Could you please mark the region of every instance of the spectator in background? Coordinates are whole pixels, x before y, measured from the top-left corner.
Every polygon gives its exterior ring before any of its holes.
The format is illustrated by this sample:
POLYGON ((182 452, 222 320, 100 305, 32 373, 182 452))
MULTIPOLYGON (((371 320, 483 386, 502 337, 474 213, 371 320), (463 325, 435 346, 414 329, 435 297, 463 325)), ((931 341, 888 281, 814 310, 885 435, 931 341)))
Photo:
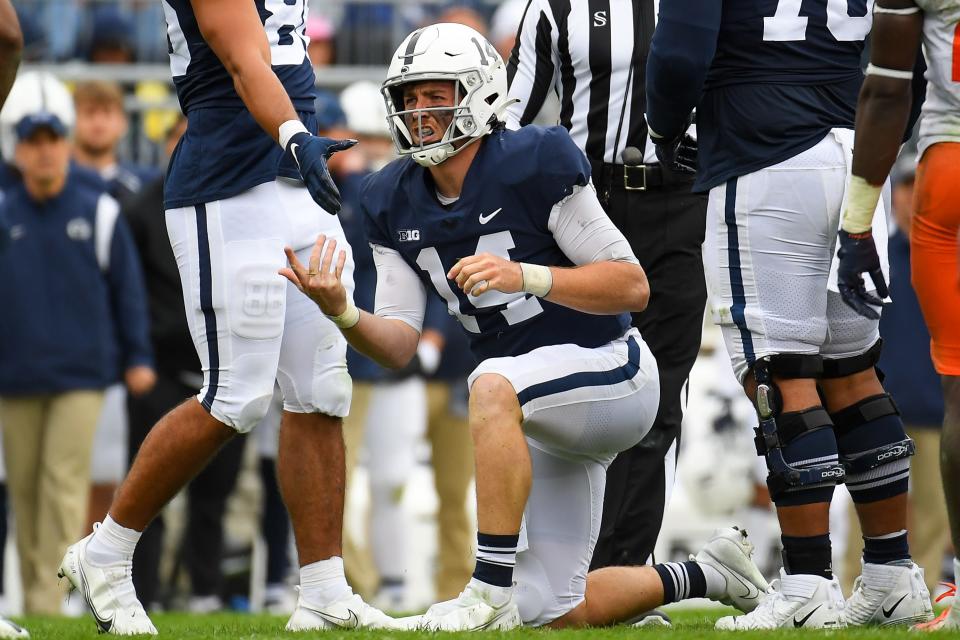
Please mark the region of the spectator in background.
POLYGON ((504 59, 508 60, 515 45, 517 33, 519 29, 527 3, 526 0, 506 0, 498 6, 491 19, 490 38, 491 42, 504 59))
POLYGON ((73 93, 76 112, 76 123, 74 137, 74 159, 79 163, 95 171, 107 182, 110 194, 122 203, 141 191, 144 185, 159 179, 160 173, 155 169, 119 160, 118 146, 128 131, 128 119, 124 107, 124 95, 120 86, 114 82, 102 80, 80 82, 73 93))
MULTIPOLYGON (((930 357, 930 337, 911 281, 910 232, 914 209, 913 198, 916 157, 911 154, 903 154, 893 170, 892 206, 894 220, 887 246, 890 266, 890 296, 893 303, 885 305, 880 321, 880 334, 884 341, 879 367, 885 375, 884 385, 898 406, 908 435, 916 444, 915 458, 910 466, 909 523, 909 543, 914 560, 924 571, 929 593, 934 594, 942 573, 943 558, 950 541, 950 531, 940 473, 940 436, 944 413, 944 402, 939 379, 930 357)), ((851 518, 844 572, 845 582, 852 583, 853 577, 859 575, 860 526, 856 518, 851 518)))
POLYGON ((443 10, 435 21, 439 23, 452 23, 461 24, 469 27, 486 37, 487 35, 487 23, 484 17, 476 10, 470 6, 458 5, 452 5, 443 10))
POLYGON ((73 57, 76 51, 81 15, 81 4, 75 0, 45 0, 41 2, 26 0, 15 0, 13 3, 19 17, 24 38, 24 61, 41 61, 64 60, 73 57))
POLYGON ((116 201, 106 193, 102 181, 70 163, 69 127, 73 124, 72 100, 65 87, 50 74, 21 74, 0 117, 5 136, 14 136, 14 159, 23 181, 6 191, 1 205, 12 226, 10 247, 0 257, 0 297, 7 305, 0 317, 0 414, 9 489, 16 518, 17 540, 26 613, 55 615, 60 609, 56 572, 62 549, 80 534, 86 514, 93 435, 102 404, 103 390, 122 374, 132 394, 147 393, 154 383, 143 280, 136 252, 116 201))
MULTIPOLYGON (((109 194, 122 204, 139 192, 145 183, 158 178, 157 169, 142 167, 118 159, 118 145, 129 129, 124 104, 124 95, 120 85, 103 79, 78 83, 74 91, 74 105, 76 113, 73 141, 73 156, 77 163, 96 172, 106 183, 109 194)), ((122 385, 115 385, 107 390, 94 444, 92 486, 87 524, 103 521, 117 486, 126 468, 125 436, 128 429, 126 417, 124 391, 122 385)))
MULTIPOLYGON (((159 176, 147 184, 137 196, 129 200, 123 210, 142 262, 150 313, 150 337, 156 356, 157 384, 149 394, 128 399, 129 434, 128 459, 130 464, 150 430, 169 410, 199 392, 203 379, 200 362, 189 332, 179 273, 167 233, 163 205, 163 177, 159 176)), ((223 552, 223 520, 227 499, 235 486, 241 463, 245 438, 235 438, 225 445, 213 460, 187 487, 188 501, 184 556, 190 578, 192 594, 188 607, 192 612, 205 613, 223 608, 220 593, 222 584, 221 563, 223 552)), ((133 576, 138 598, 148 610, 159 601, 159 568, 165 525, 161 514, 147 527, 135 551, 133 576)), ((168 131, 165 142, 166 158, 170 156, 186 129, 186 118, 181 116, 168 131)))
POLYGON ((126 64, 136 62, 136 52, 135 25, 129 17, 119 12, 115 7, 105 6, 94 13, 89 44, 87 51, 86 59, 91 63, 126 64))
POLYGON ((333 25, 327 17, 317 15, 309 17, 306 27, 306 33, 310 41, 307 52, 309 58, 314 67, 324 67, 333 64, 335 60, 334 35, 333 25))

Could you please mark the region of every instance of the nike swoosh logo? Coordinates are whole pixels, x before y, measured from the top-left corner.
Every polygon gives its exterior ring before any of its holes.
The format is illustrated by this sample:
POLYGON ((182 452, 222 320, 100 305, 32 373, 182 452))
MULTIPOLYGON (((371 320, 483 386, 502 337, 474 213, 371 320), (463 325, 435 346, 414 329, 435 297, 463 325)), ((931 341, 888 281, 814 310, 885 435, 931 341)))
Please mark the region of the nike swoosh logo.
POLYGON ((108 619, 102 617, 94 607, 89 589, 89 585, 84 572, 82 564, 77 557, 76 564, 79 571, 86 601, 93 615, 98 626, 104 634, 108 634, 113 626, 115 616, 108 619))
POLYGON ((882 611, 885 618, 890 618, 893 613, 897 608, 902 601, 908 596, 905 593, 888 611, 886 608, 882 608, 882 611))
POLYGON ((290 146, 291 153, 293 156, 299 167, 299 160, 296 153, 297 149, 299 145, 296 143, 291 143, 290 146))
POLYGON ((359 620, 357 615, 353 610, 349 610, 349 615, 344 618, 337 617, 314 608, 305 606, 301 604, 301 607, 317 615, 326 621, 338 627, 347 628, 359 628, 359 620))
POLYGON ((502 207, 485 216, 482 213, 479 217, 479 221, 481 225, 487 224, 490 220, 494 218, 501 210, 502 212, 502 207))
MULTIPOLYGON (((456 631, 469 632, 480 631, 489 629, 509 613, 508 607, 503 610, 490 620, 486 622, 473 627, 461 629, 456 631)), ((419 626, 419 630, 423 631, 436 632, 442 631, 439 626, 428 622, 419 626)))
POLYGON ((822 604, 816 607, 809 612, 802 618, 799 621, 795 616, 793 622, 795 628, 803 627, 806 622, 822 605, 822 604))

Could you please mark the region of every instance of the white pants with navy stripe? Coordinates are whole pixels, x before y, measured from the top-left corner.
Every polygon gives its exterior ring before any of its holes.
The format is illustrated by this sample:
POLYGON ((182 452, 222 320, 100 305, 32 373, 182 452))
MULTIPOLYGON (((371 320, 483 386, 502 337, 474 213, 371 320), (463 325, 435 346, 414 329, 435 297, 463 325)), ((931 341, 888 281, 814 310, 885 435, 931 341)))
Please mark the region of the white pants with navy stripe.
MULTIPOLYGON (((842 302, 836 286, 836 242, 851 160, 852 130, 834 130, 812 148, 778 164, 725 182, 710 191, 703 253, 706 278, 715 322, 720 326, 738 379, 742 381, 757 358, 783 353, 821 355, 825 358, 842 358, 861 354, 879 339, 878 321, 863 318, 842 302)), ((888 274, 886 255, 886 219, 881 201, 874 219, 874 235, 884 272, 888 274)), ((872 281, 866 276, 867 287, 872 290, 872 281)))
POLYGON ((547 624, 576 607, 585 597, 586 577, 599 531, 605 487, 606 469, 617 453, 637 444, 652 426, 659 405, 659 378, 655 359, 635 328, 628 331, 623 337, 594 350, 570 344, 541 347, 521 356, 485 359, 467 380, 470 385, 482 374, 497 374, 510 381, 517 393, 523 413, 523 424, 532 462, 532 486, 523 521, 514 576, 516 598, 524 624, 535 626, 547 624))
MULTIPOLYGON (((336 327, 320 312, 318 307, 277 273, 286 263, 283 247, 291 246, 305 265, 319 233, 338 239, 338 247, 350 251, 338 219, 319 208, 302 185, 281 178, 252 188, 236 196, 204 204, 166 210, 168 232, 180 272, 189 327, 203 367, 204 383, 197 400, 218 420, 242 433, 251 430, 267 412, 276 381, 281 388, 284 410, 299 413, 319 412, 340 418, 348 413, 352 384, 346 366, 346 342, 336 327)), ((344 284, 352 295, 353 259, 349 256, 343 274, 344 284)))

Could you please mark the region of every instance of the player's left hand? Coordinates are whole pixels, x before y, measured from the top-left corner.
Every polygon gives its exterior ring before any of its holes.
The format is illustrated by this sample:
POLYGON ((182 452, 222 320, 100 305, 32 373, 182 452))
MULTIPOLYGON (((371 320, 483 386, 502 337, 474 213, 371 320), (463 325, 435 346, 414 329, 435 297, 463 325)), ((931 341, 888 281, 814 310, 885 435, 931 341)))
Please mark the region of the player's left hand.
POLYGON ((870 306, 882 306, 882 299, 888 297, 888 288, 882 271, 878 254, 871 231, 855 234, 851 234, 841 229, 839 233, 839 249, 838 288, 844 302, 862 316, 875 320, 880 318, 880 314, 870 306), (862 274, 869 274, 880 298, 867 292, 862 274))
POLYGON ((338 189, 331 176, 327 166, 327 161, 334 153, 348 149, 357 144, 357 140, 336 140, 329 138, 314 136, 304 131, 291 136, 287 146, 297 164, 305 185, 315 202, 330 214, 337 214, 341 208, 341 197, 338 189))
POLYGON ((347 308, 347 294, 341 279, 347 257, 345 250, 336 251, 337 241, 322 234, 317 239, 309 260, 309 269, 300 262, 292 248, 286 246, 284 250, 290 267, 279 270, 280 275, 284 276, 300 290, 314 301, 325 315, 334 316, 342 314, 347 308), (335 265, 331 268, 335 255, 337 256, 335 265))
POLYGON ((144 365, 138 365, 127 368, 124 374, 124 381, 129 393, 133 396, 140 396, 145 394, 152 390, 156 382, 157 378, 155 371, 151 367, 144 365))
POLYGON ((656 155, 662 166, 675 173, 692 174, 696 173, 698 150, 697 140, 685 133, 680 136, 671 140, 650 136, 655 145, 656 155))
POLYGON ((492 289, 507 293, 519 292, 523 285, 523 276, 520 264, 489 253, 482 253, 460 259, 447 274, 448 278, 456 281, 458 287, 469 295, 478 296, 492 289))

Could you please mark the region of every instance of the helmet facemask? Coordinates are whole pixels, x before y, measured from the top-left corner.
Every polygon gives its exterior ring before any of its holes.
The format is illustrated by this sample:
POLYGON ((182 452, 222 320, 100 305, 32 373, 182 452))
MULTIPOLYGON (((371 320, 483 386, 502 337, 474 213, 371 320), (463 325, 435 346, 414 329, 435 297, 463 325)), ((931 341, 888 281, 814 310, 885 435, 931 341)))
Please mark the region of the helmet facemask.
POLYGON ((484 85, 480 69, 472 69, 452 74, 413 74, 403 77, 396 82, 384 83, 383 91, 388 111, 388 121, 399 155, 411 155, 415 161, 424 166, 436 166, 454 155, 489 131, 486 123, 481 123, 471 106, 476 94, 484 85), (432 81, 453 83, 453 104, 449 106, 427 107, 411 109, 403 109, 403 89, 412 84, 432 81), (440 139, 430 142, 416 141, 414 131, 422 131, 426 114, 432 115, 428 118, 441 126, 446 125, 440 139))

